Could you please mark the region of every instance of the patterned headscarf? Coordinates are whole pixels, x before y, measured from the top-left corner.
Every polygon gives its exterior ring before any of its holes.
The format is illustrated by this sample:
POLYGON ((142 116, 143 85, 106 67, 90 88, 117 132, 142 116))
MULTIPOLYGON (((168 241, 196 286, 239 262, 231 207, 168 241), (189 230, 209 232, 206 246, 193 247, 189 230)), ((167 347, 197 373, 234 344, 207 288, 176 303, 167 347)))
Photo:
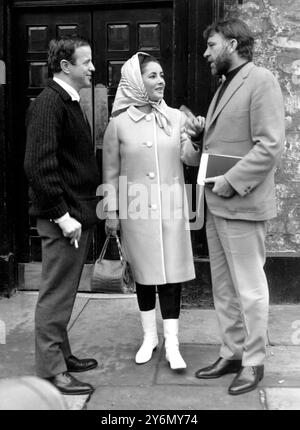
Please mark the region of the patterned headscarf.
POLYGON ((149 100, 149 98, 143 82, 138 55, 143 55, 147 56, 150 55, 143 52, 138 52, 123 64, 121 71, 121 77, 116 94, 112 110, 112 117, 131 106, 144 106, 150 104, 152 108, 159 126, 165 131, 167 135, 171 135, 171 127, 169 119, 166 112, 166 104, 163 99, 157 102, 149 100))

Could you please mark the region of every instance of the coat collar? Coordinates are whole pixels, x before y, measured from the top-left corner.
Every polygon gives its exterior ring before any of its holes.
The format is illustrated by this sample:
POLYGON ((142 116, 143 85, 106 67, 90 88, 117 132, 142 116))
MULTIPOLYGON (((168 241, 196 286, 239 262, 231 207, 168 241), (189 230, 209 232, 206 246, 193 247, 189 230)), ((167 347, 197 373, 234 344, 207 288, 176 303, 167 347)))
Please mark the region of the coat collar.
POLYGON ((215 94, 207 114, 207 130, 212 123, 213 123, 229 101, 233 95, 244 83, 254 66, 254 62, 250 62, 244 66, 236 75, 229 84, 226 90, 221 98, 217 107, 214 112, 215 104, 219 93, 221 88, 221 85, 215 94))
POLYGON ((64 101, 72 100, 71 97, 66 90, 61 87, 63 86, 61 86, 52 79, 48 79, 47 84, 48 87, 56 91, 61 96, 64 101))
POLYGON ((147 114, 143 112, 139 109, 134 106, 130 106, 127 110, 128 115, 130 116, 133 121, 137 122, 146 116, 147 114))

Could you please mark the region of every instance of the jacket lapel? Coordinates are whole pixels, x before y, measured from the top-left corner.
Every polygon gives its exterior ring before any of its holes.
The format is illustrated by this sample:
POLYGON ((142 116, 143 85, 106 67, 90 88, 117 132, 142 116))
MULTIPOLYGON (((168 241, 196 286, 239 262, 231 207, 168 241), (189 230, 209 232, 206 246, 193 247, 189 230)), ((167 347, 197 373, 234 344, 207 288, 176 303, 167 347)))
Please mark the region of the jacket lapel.
POLYGON ((219 93, 221 89, 222 85, 220 85, 215 93, 215 94, 210 104, 206 117, 206 128, 208 128, 211 123, 213 114, 215 107, 216 101, 219 93))
POLYGON ((244 83, 254 65, 252 62, 250 62, 242 68, 232 80, 226 89, 217 106, 215 110, 213 111, 215 105, 216 99, 221 87, 220 86, 214 97, 210 106, 207 116, 207 129, 210 127, 224 108, 231 98, 236 92, 244 83))

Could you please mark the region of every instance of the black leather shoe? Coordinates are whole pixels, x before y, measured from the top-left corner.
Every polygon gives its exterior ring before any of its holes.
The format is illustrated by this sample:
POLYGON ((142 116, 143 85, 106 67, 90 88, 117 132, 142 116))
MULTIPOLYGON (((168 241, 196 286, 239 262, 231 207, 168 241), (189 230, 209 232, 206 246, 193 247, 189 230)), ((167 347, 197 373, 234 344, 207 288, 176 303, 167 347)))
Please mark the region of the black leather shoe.
POLYGON ((223 375, 230 373, 235 373, 239 371, 241 367, 241 360, 230 360, 220 357, 215 363, 207 367, 198 370, 195 374, 196 377, 200 379, 210 379, 217 378, 223 375))
POLYGON ((264 365, 258 366, 248 366, 242 367, 240 371, 236 376, 229 387, 228 392, 232 395, 236 395, 245 393, 255 389, 259 382, 259 381, 263 379, 264 373, 264 365))
POLYGON ((45 378, 50 382, 63 394, 68 395, 80 395, 89 394, 93 393, 94 389, 91 384, 81 382, 79 381, 67 372, 64 372, 50 378, 45 378))
POLYGON ((86 358, 88 359, 79 359, 72 355, 66 359, 67 371, 70 372, 82 372, 90 370, 97 367, 98 363, 95 359, 86 358))

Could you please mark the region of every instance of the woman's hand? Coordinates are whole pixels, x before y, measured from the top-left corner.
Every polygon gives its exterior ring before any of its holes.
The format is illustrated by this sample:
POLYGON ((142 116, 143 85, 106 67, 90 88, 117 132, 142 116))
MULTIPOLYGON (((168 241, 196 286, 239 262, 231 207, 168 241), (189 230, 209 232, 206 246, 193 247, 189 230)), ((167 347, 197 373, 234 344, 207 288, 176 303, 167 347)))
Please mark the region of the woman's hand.
POLYGON ((203 131, 204 131, 205 123, 205 117, 199 116, 197 117, 188 117, 185 125, 186 131, 189 136, 193 141, 194 142, 201 139, 203 131))
POLYGON ((120 223, 119 218, 117 212, 113 211, 114 212, 108 212, 106 221, 105 222, 105 231, 107 235, 117 236, 117 232, 120 228, 120 223))

